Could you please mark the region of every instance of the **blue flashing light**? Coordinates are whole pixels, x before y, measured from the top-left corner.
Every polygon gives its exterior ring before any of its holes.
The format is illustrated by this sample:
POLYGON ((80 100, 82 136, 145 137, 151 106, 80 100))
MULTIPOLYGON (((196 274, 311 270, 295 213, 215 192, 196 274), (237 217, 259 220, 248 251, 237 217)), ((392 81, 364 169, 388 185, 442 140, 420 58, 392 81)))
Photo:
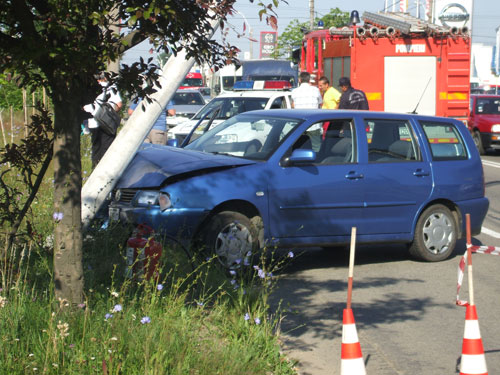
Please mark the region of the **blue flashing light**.
POLYGON ((236 81, 233 87, 234 90, 252 90, 254 85, 254 81, 236 81))

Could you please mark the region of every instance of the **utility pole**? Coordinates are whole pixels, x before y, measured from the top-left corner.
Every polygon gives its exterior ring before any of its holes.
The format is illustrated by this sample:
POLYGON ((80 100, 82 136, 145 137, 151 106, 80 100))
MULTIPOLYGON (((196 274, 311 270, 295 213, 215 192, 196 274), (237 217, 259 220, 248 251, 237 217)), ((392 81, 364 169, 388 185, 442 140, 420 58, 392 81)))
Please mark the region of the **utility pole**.
POLYGON ((426 0, 426 14, 428 22, 433 23, 434 23, 434 1, 432 0, 426 0))
POLYGON ((310 30, 313 30, 314 28, 314 0, 309 0, 310 16, 310 30))
MULTIPOLYGON (((82 204, 81 211, 83 228, 86 229, 126 168, 131 161, 163 109, 172 97, 186 75, 194 64, 194 57, 187 58, 187 53, 183 50, 175 56, 171 55, 163 68, 162 74, 159 79, 161 86, 158 87, 158 91, 151 95, 152 103, 145 103, 145 111, 134 111, 101 160, 95 168, 82 188, 82 204)), ((217 16, 211 22, 210 37, 219 25, 220 20, 217 16)))
POLYGON ((249 30, 249 59, 252 60, 253 58, 253 29, 252 27, 246 18, 244 14, 239 11, 235 11, 235 12, 243 17, 245 23, 249 30))

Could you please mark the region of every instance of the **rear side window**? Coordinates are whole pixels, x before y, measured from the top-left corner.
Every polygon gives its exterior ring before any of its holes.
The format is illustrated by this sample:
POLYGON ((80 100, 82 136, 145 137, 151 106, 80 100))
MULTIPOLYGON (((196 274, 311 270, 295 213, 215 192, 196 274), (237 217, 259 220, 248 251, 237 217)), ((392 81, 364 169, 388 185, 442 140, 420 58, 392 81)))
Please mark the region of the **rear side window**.
POLYGON ((420 160, 420 152, 411 127, 407 120, 403 120, 369 119, 365 121, 365 126, 368 144, 368 159, 370 163, 395 162, 404 162, 420 160))
POLYGON ((449 123, 426 121, 419 121, 424 131, 432 153, 433 160, 460 160, 467 159, 467 152, 460 133, 456 127, 455 124, 449 123))

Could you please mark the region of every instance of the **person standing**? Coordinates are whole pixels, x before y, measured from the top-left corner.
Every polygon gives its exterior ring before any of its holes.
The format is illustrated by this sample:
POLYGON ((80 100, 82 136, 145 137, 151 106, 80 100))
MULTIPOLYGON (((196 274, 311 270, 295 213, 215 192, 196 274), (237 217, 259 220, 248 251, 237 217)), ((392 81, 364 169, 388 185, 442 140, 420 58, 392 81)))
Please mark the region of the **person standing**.
POLYGON ((368 101, 365 94, 362 90, 354 89, 351 85, 350 79, 346 77, 341 77, 339 80, 339 87, 341 88, 342 92, 338 108, 341 109, 367 110, 369 110, 369 106, 368 101))
POLYGON ((330 86, 330 83, 327 77, 323 76, 319 80, 319 86, 318 84, 320 90, 323 95, 323 100, 322 109, 337 109, 338 107, 341 96, 341 93, 332 86, 330 86))
MULTIPOLYGON (((111 144, 117 135, 110 135, 100 129, 97 121, 92 117, 88 119, 87 126, 91 134, 92 146, 92 166, 94 169, 104 155, 111 144)), ((98 79, 99 84, 101 85, 103 89, 92 104, 88 104, 84 106, 84 110, 90 114, 95 115, 101 104, 105 102, 110 103, 115 111, 119 112, 122 106, 122 100, 117 88, 115 85, 110 85, 105 75, 101 74, 98 79)))
POLYGON ((317 109, 321 107, 323 101, 319 88, 310 84, 310 74, 307 72, 301 72, 299 76, 299 86, 291 91, 292 104, 292 108, 299 109, 317 109))
MULTIPOLYGON (((165 109, 162 110, 159 116, 153 126, 151 130, 146 137, 144 141, 146 143, 158 144, 165 145, 167 141, 167 116, 175 116, 176 111, 174 107, 174 103, 171 99, 168 103, 165 109)), ((130 116, 137 107, 140 102, 140 99, 135 99, 131 104, 128 110, 128 113, 130 116)))

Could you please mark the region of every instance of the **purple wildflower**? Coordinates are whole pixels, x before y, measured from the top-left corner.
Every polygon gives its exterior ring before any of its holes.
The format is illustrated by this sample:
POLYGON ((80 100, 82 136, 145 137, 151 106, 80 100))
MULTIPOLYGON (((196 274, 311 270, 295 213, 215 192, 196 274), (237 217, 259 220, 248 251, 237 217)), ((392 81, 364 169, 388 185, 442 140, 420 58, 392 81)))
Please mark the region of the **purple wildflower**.
POLYGON ((64 215, 63 214, 62 212, 54 212, 53 215, 53 219, 57 222, 61 221, 62 220, 64 215))
POLYGON ((258 317, 254 319, 256 325, 259 325, 261 322, 260 317, 259 319, 258 317))
POLYGON ((146 316, 144 317, 140 320, 141 324, 147 324, 151 322, 151 321, 150 317, 146 316))
POLYGON ((247 312, 244 316, 244 320, 247 321, 250 319, 250 316, 247 312))

